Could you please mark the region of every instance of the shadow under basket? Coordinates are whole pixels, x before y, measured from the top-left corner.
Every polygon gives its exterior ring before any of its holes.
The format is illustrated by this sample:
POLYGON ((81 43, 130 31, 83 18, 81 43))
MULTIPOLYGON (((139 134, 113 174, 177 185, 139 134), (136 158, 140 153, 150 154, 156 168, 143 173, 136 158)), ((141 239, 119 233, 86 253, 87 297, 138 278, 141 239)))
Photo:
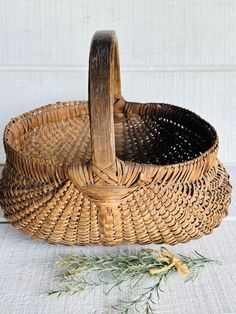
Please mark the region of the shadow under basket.
POLYGON ((114 31, 101 31, 95 33, 91 45, 89 63, 89 101, 76 101, 60 102, 48 105, 21 115, 11 121, 6 127, 4 135, 4 142, 7 159, 0 183, 0 202, 6 217, 16 228, 37 239, 45 240, 51 243, 60 243, 68 245, 114 245, 122 243, 161 243, 174 244, 195 239, 212 232, 227 214, 231 196, 231 188, 228 175, 223 166, 217 158, 218 138, 215 130, 211 125, 192 112, 172 105, 153 103, 144 104, 128 102, 121 96, 118 46, 114 31))

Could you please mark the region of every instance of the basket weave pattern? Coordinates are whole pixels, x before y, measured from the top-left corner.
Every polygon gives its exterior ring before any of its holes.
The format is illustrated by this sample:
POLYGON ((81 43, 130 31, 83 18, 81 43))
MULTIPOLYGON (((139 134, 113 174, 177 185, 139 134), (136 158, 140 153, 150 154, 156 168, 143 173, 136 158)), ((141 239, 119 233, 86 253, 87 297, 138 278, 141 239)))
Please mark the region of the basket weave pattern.
POLYGON ((51 243, 62 243, 68 245, 80 244, 113 245, 121 243, 163 243, 174 244, 191 240, 212 232, 226 215, 231 196, 231 188, 228 175, 223 166, 217 158, 218 138, 214 128, 208 123, 192 112, 175 106, 164 104, 143 104, 126 102, 120 94, 118 50, 114 33, 110 32, 96 33, 90 51, 90 80, 89 101, 74 101, 51 104, 24 114, 12 120, 5 129, 4 142, 7 160, 0 183, 0 203, 8 220, 18 229, 38 239, 45 240, 51 243), (99 53, 104 47, 110 58, 99 53), (101 89, 93 86, 104 79, 101 89), (114 81, 114 85, 108 84, 104 77, 114 81))

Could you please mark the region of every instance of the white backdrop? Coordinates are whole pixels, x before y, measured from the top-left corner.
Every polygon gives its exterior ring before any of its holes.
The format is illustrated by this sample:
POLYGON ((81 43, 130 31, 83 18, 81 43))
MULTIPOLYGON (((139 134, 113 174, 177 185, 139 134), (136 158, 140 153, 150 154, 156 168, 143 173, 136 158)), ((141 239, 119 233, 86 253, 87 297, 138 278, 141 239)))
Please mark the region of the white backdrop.
MULTIPOLYGON (((41 105, 61 100, 74 99, 87 99, 87 68, 90 40, 95 31, 101 29, 116 29, 120 47, 123 95, 127 100, 167 102, 188 108, 196 112, 215 126, 220 136, 220 157, 225 162, 236 162, 236 24, 236 0, 230 0, 89 0, 0 0, 0 137, 5 126, 10 118, 41 105)), ((0 148, 0 163, 4 163, 5 157, 2 142, 0 148)))

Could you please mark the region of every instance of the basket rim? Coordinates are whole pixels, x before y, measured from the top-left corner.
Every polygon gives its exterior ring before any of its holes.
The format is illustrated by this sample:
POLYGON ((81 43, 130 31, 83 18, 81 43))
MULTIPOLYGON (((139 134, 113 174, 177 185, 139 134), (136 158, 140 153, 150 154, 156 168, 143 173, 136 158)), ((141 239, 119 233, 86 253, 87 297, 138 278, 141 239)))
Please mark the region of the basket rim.
MULTIPOLYGON (((51 159, 41 158, 33 156, 30 156, 17 150, 12 144, 9 139, 9 134, 13 126, 25 119, 36 116, 40 114, 48 113, 54 110, 58 110, 66 108, 79 107, 79 111, 76 116, 81 116, 88 115, 88 100, 69 100, 67 101, 59 101, 55 103, 51 103, 23 113, 14 118, 9 121, 5 128, 3 138, 4 146, 6 154, 6 161, 10 161, 19 170, 24 174, 29 173, 29 171, 25 171, 26 165, 24 167, 24 163, 29 166, 30 163, 39 165, 37 167, 50 167, 52 171, 54 171, 58 174, 63 172, 65 174, 68 168, 78 164, 61 162, 51 159), (62 168, 66 168, 63 171, 62 168)), ((178 111, 184 114, 187 114, 199 121, 209 128, 213 136, 213 142, 211 146, 200 155, 189 160, 177 163, 165 164, 141 163, 122 160, 123 164, 131 164, 149 168, 152 167, 158 169, 163 168, 167 169, 184 168, 191 167, 194 163, 196 165, 209 158, 211 159, 211 167, 217 157, 219 141, 218 135, 214 127, 208 122, 192 111, 178 106, 166 103, 144 102, 146 103, 125 101, 124 106, 126 111, 132 113, 132 107, 138 106, 140 111, 140 115, 145 116, 145 115, 149 108, 158 106, 168 108, 177 112, 178 111)), ((59 121, 59 119, 54 121, 59 121)))

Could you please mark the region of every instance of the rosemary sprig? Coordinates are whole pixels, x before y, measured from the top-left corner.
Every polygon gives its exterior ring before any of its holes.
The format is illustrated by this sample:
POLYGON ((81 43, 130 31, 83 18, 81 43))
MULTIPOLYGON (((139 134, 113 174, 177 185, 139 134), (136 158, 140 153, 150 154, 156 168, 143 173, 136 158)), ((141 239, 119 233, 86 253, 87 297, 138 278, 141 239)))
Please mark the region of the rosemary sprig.
POLYGON ((155 300, 159 298, 159 292, 163 290, 161 288, 163 281, 167 280, 172 273, 176 272, 186 277, 185 281, 194 280, 198 275, 200 270, 210 263, 219 263, 218 261, 207 258, 195 251, 193 257, 185 256, 181 254, 175 255, 163 247, 158 251, 150 250, 142 250, 136 255, 121 255, 110 257, 87 256, 83 254, 74 254, 60 260, 56 263, 65 268, 65 270, 62 274, 61 283, 56 290, 49 292, 50 296, 53 294, 59 296, 66 294, 79 294, 85 291, 89 291, 99 286, 105 286, 107 295, 114 288, 122 289, 127 281, 134 290, 139 283, 146 286, 139 295, 133 300, 119 300, 117 305, 111 307, 122 314, 128 314, 133 308, 138 312, 149 314, 154 312, 155 300))

